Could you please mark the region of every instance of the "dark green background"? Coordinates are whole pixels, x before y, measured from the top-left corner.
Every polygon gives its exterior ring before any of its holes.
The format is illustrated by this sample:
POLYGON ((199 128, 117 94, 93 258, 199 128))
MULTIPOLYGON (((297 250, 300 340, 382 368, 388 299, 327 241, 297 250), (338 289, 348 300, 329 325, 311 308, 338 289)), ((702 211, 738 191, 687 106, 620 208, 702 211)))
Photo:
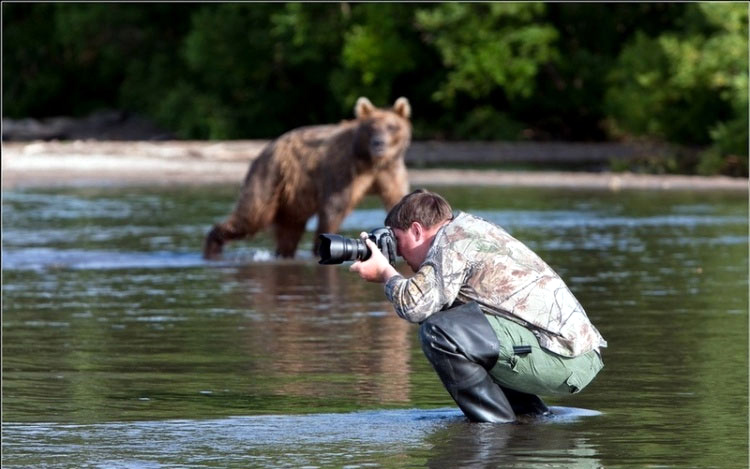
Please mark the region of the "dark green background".
POLYGON ((363 94, 382 107, 403 95, 412 100, 416 139, 553 140, 590 141, 644 138, 698 147, 701 158, 682 156, 652 164, 656 169, 683 172, 747 174, 748 136, 748 53, 747 4, 679 3, 571 4, 564 3, 400 4, 335 3, 127 4, 37 4, 3 3, 3 112, 5 117, 81 116, 102 108, 118 108, 148 116, 180 137, 196 139, 272 138, 289 129, 305 124, 335 122, 350 117, 355 99, 363 94))

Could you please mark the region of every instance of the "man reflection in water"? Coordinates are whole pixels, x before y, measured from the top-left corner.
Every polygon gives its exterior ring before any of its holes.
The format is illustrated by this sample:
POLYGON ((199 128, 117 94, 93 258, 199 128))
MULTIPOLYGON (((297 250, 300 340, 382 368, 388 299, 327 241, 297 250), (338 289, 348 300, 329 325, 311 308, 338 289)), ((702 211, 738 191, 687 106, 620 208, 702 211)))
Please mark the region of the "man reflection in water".
POLYGON ((385 293, 398 315, 408 321, 421 324, 419 334, 423 350, 451 396, 470 420, 480 422, 514 422, 519 414, 545 415, 550 411, 538 395, 567 395, 578 392, 590 383, 603 366, 600 350, 606 343, 579 303, 559 276, 535 253, 500 227, 480 218, 461 212, 454 213, 446 200, 439 195, 425 190, 416 190, 406 196, 390 210, 384 222, 395 234, 398 252, 416 274, 410 278, 404 278, 393 268, 375 245, 362 233, 373 254, 367 261, 356 261, 350 269, 368 281, 385 283, 385 293))

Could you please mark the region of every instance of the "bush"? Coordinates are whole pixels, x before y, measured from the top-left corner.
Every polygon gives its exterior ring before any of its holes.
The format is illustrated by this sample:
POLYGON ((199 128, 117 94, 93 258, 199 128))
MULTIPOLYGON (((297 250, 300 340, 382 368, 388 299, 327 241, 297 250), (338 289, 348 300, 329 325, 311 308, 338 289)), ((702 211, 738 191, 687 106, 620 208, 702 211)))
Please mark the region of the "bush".
POLYGON ((653 38, 639 32, 625 47, 609 77, 611 85, 605 94, 606 109, 611 118, 611 134, 616 137, 639 135, 692 145, 709 146, 698 166, 688 170, 706 172, 723 171, 747 173, 748 145, 748 87, 747 6, 743 4, 726 3, 722 4, 690 4, 684 17, 685 25, 681 32, 668 31, 653 38), (726 157, 738 163, 724 168, 726 157))
POLYGON ((183 138, 271 138, 300 125, 334 122, 350 117, 356 97, 364 95, 382 107, 401 96, 407 96, 413 105, 414 139, 519 139, 596 141, 606 139, 652 139, 704 149, 699 159, 692 150, 675 152, 674 158, 642 162, 641 167, 656 171, 747 173, 748 123, 748 37, 746 5, 738 3, 644 3, 618 4, 490 3, 269 3, 126 4, 3 3, 3 109, 8 117, 82 116, 105 106, 148 116, 183 138))

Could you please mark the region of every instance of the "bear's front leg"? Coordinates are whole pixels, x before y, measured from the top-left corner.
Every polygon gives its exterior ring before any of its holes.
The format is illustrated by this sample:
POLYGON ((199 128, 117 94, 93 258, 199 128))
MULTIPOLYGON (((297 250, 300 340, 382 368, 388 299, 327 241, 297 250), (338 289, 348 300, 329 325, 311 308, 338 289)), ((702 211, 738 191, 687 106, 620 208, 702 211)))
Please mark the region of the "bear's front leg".
POLYGON ((276 255, 285 258, 290 258, 294 257, 298 244, 304 233, 306 224, 306 220, 284 220, 282 221, 276 220, 276 243, 277 241, 276 255))
POLYGON ((341 224, 349 211, 348 206, 348 196, 346 201, 341 197, 337 199, 332 199, 327 202, 323 203, 321 208, 318 213, 318 224, 313 245, 313 255, 319 256, 320 235, 327 233, 337 233, 341 224))
POLYGON ((382 169, 376 174, 371 192, 379 195, 386 209, 389 210, 407 194, 409 190, 408 174, 403 159, 392 164, 390 167, 382 169))

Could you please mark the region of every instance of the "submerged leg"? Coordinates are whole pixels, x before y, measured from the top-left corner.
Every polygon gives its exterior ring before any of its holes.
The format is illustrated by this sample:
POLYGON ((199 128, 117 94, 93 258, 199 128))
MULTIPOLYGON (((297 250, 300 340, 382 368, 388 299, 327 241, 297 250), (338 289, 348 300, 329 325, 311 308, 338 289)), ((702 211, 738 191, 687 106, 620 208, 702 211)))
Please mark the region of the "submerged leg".
MULTIPOLYGON (((277 244, 276 251, 276 255, 285 258, 290 258, 294 257, 298 245, 305 231, 306 220, 299 221, 277 220, 276 233, 276 240, 277 244)), ((278 218, 283 220, 283 216, 278 218)))
POLYGON ((536 395, 517 391, 500 385, 513 410, 516 415, 546 415, 550 414, 550 410, 542 400, 536 395))
POLYGON ((248 233, 247 230, 238 228, 233 220, 230 219, 222 223, 217 223, 206 236, 203 248, 203 257, 206 259, 215 259, 220 257, 225 243, 229 241, 245 237, 248 233))
POLYGON ((420 338, 423 350, 446 388, 459 407, 469 420, 477 422, 492 422, 505 423, 515 421, 516 417, 512 405, 499 385, 495 383, 488 372, 495 364, 499 355, 499 343, 494 331, 476 303, 469 303, 452 309, 434 314, 422 323, 420 330, 420 338))

